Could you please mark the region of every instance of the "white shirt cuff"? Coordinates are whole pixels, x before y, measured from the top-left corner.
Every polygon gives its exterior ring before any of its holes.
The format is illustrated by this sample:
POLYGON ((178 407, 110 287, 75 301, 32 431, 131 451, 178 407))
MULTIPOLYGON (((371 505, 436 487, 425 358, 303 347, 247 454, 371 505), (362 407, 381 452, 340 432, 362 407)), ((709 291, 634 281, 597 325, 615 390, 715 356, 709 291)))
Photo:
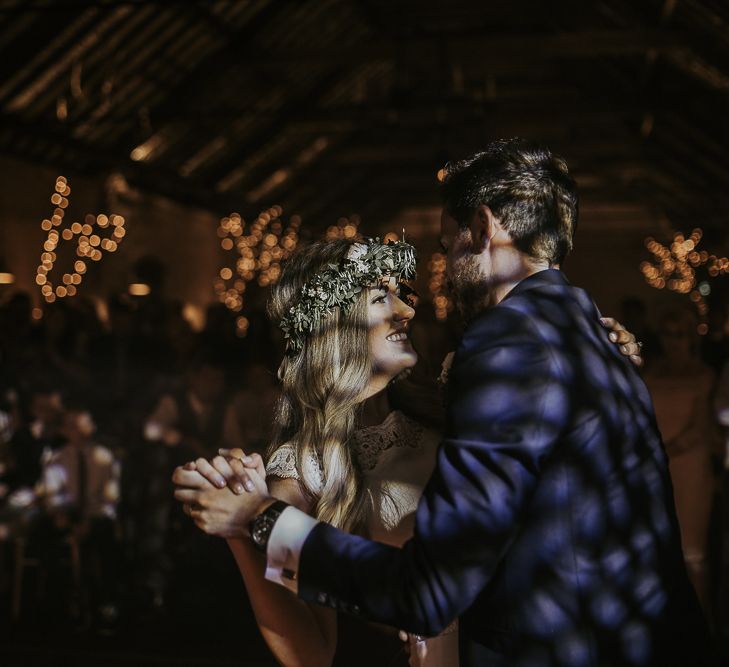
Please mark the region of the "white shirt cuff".
POLYGON ((284 586, 296 594, 298 593, 298 575, 300 555, 305 541, 318 521, 312 517, 294 507, 287 507, 277 519, 270 536, 267 548, 267 561, 265 575, 266 579, 284 586))

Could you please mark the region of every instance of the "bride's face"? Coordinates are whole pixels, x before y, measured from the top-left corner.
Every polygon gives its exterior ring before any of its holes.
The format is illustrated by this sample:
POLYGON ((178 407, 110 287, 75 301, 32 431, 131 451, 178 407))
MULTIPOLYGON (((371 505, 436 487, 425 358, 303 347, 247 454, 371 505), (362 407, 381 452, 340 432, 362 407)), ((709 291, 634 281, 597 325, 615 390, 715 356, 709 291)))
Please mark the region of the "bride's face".
POLYGON ((400 292, 397 280, 393 278, 384 278, 378 285, 369 287, 367 297, 367 312, 369 349, 373 364, 373 376, 389 381, 405 370, 415 365, 418 356, 412 346, 409 335, 410 323, 415 314, 414 309, 400 298, 400 292))

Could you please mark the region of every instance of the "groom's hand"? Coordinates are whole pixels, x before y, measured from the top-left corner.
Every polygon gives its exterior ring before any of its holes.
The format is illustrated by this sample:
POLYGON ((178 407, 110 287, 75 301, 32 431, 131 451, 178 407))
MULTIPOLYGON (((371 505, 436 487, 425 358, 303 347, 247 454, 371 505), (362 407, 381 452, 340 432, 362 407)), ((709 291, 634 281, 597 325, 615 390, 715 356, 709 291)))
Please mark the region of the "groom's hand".
POLYGON ((184 504, 185 510, 199 528, 208 534, 228 538, 245 537, 249 535, 248 527, 251 520, 272 501, 265 480, 254 470, 249 471, 249 480, 252 484, 252 490, 237 495, 228 488, 215 488, 196 470, 191 470, 184 466, 175 469, 172 480, 176 486, 174 497, 184 504))

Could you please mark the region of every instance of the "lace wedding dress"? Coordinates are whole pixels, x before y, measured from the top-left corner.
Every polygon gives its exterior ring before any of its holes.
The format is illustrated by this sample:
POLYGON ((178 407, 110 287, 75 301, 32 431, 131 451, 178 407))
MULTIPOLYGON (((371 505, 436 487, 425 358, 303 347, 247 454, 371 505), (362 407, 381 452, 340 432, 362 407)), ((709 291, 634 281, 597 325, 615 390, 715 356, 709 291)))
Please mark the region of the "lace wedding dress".
MULTIPOLYGON (((381 424, 360 429, 354 434, 352 446, 363 474, 366 489, 372 501, 368 524, 368 536, 374 540, 396 546, 402 545, 413 533, 416 508, 425 485, 434 467, 436 452, 439 441, 438 435, 399 411, 392 411, 381 424)), ((458 644, 457 621, 434 639, 411 636, 410 667, 458 667, 458 644)), ((296 463, 296 450, 291 444, 285 444, 275 451, 266 466, 267 474, 283 478, 300 479, 296 463)), ((302 466, 304 476, 321 487, 324 481, 319 461, 312 455, 302 466)))

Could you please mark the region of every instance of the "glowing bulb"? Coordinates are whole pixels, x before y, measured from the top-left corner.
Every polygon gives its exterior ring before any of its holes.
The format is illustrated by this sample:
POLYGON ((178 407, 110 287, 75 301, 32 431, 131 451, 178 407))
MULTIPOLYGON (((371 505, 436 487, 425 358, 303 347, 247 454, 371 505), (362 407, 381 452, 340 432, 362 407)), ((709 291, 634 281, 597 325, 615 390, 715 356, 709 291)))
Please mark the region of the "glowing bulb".
POLYGON ((144 283, 131 283, 128 288, 129 294, 133 296, 146 296, 151 293, 151 289, 149 285, 144 283))

